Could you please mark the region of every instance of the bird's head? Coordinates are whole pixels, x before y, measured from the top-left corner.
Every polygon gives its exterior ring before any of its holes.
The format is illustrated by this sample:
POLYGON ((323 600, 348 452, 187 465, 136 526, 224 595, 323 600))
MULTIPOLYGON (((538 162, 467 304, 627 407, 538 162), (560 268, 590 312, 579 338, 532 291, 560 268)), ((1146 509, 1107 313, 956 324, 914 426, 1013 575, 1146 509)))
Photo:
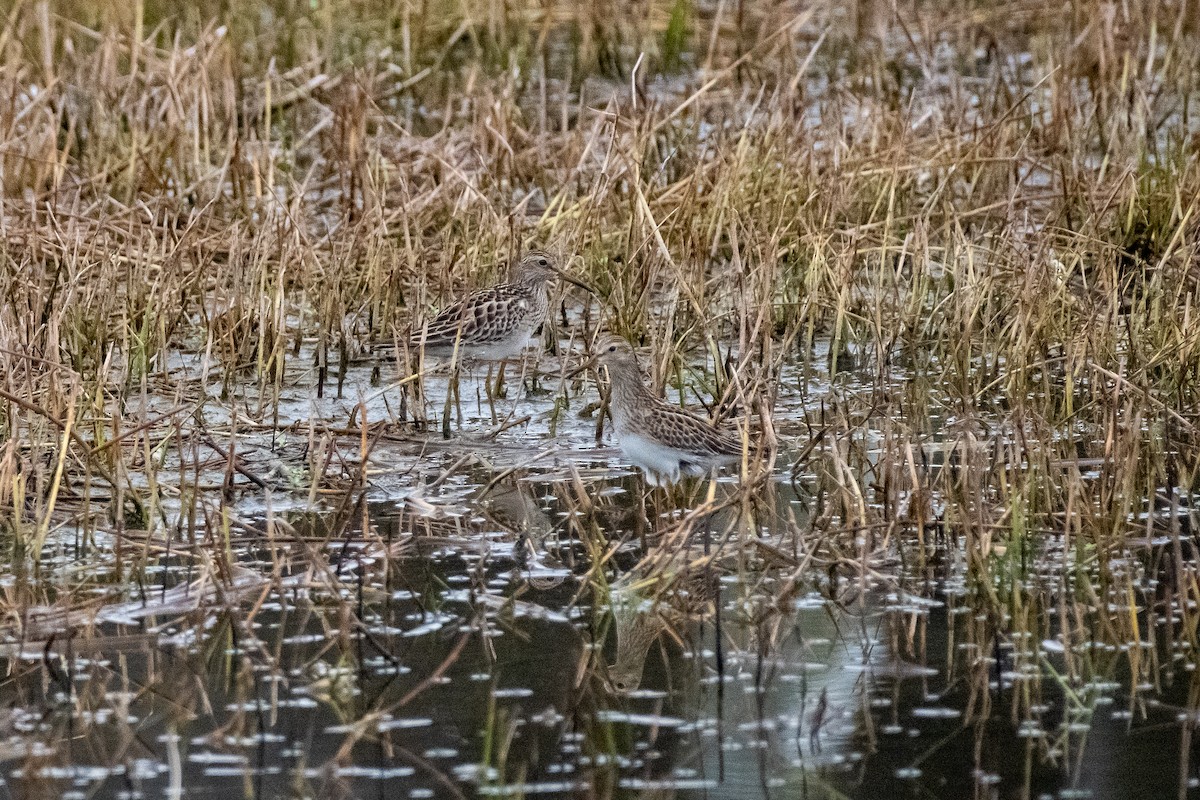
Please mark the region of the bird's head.
POLYGON ((521 281, 530 282, 545 282, 553 279, 561 274, 556 256, 548 252, 540 250, 533 250, 524 254, 520 259, 515 269, 515 278, 521 281))
POLYGON ((594 351, 594 358, 597 364, 610 368, 615 367, 621 369, 628 368, 637 369, 637 360, 631 345, 622 338, 611 334, 606 334, 600 338, 594 351))
POLYGON ((595 289, 584 282, 565 272, 561 265, 562 258, 554 254, 543 250, 530 250, 523 255, 514 269, 513 280, 526 285, 536 285, 543 284, 556 279, 560 279, 579 287, 592 294, 596 294, 595 289))

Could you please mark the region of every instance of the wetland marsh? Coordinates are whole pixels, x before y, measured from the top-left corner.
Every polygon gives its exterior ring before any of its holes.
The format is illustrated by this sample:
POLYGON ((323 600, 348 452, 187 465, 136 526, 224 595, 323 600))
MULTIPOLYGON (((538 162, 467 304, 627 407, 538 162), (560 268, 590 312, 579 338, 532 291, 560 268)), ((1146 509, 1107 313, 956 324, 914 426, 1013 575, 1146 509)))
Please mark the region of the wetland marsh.
POLYGON ((1200 11, 1193 2, 762 2, 683 0, 239 3, 12 0, 0 19, 0 798, 461 798, 1111 798, 1200 796, 1194 733, 1200 714, 1200 561, 1194 505, 1200 435, 1200 166, 1200 11), (601 330, 635 344, 648 381, 667 398, 744 436, 743 462, 718 475, 652 488, 621 453, 604 412, 605 383, 580 367, 601 330), (497 281, 530 248, 549 249, 595 294, 561 285, 534 346, 505 366, 417 358, 409 334, 456 298, 497 281))

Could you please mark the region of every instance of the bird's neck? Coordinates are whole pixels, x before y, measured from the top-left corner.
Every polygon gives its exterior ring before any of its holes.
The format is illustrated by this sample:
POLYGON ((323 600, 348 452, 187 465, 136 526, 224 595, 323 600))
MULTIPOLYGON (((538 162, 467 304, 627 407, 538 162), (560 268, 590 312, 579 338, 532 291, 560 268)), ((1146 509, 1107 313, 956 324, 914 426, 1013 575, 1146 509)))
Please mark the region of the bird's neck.
POLYGON ((531 292, 545 292, 547 281, 545 277, 536 273, 530 272, 518 273, 512 282, 531 292))
POLYGON ((647 386, 643 382, 640 369, 635 367, 627 370, 610 370, 610 377, 614 414, 628 415, 653 404, 656 398, 647 386))

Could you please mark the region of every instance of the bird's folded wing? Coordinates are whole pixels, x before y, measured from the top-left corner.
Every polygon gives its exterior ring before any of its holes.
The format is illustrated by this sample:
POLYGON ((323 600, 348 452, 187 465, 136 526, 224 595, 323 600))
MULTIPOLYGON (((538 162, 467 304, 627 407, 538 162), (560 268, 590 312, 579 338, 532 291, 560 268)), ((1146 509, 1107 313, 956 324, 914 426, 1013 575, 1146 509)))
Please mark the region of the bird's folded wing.
POLYGON ((429 322, 427 328, 422 327, 414 328, 410 338, 410 345, 417 346, 423 341, 428 346, 448 346, 461 336, 462 341, 478 344, 493 342, 506 338, 520 322, 520 315, 509 312, 509 306, 518 301, 507 292, 494 288, 479 292, 445 309, 429 322))
POLYGON ((715 428, 707 422, 673 407, 669 407, 671 413, 658 416, 661 426, 656 435, 664 445, 685 452, 691 451, 716 456, 733 456, 741 453, 742 449, 741 441, 715 428))

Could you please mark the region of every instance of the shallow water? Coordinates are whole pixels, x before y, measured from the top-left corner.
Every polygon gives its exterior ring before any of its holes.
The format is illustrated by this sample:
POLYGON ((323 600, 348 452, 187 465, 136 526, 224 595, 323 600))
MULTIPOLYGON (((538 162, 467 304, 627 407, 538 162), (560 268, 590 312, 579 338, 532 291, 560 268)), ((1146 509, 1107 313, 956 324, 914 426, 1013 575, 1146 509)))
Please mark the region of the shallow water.
MULTIPOLYGON (((173 785, 197 796, 394 796, 519 795, 566 791, 627 796, 649 788, 677 789, 682 797, 718 790, 721 796, 902 796, 963 797, 1021 786, 1028 743, 1005 718, 990 723, 982 742, 960 724, 965 693, 914 665, 895 666, 878 640, 845 633, 860 621, 828 616, 816 603, 789 616, 793 632, 765 665, 746 653, 729 655, 719 670, 710 651, 715 629, 687 631, 692 650, 666 647, 648 661, 644 689, 631 698, 613 697, 589 675, 578 686, 576 669, 591 621, 589 614, 486 620, 471 612, 467 590, 443 590, 438 610, 421 612, 407 589, 366 611, 365 635, 345 635, 331 609, 290 601, 286 612, 268 600, 251 635, 228 618, 214 618, 203 648, 174 647, 152 636, 106 648, 103 659, 77 655, 48 688, 28 679, 10 680, 5 693, 22 745, 43 740, 42 754, 21 757, 6 779, 13 796, 171 796, 173 785), (465 640, 458 657, 432 687, 405 703, 405 698, 465 640), (67 685, 74 684, 82 709, 72 721, 63 707, 67 685), (878 738, 868 748, 866 714, 878 738)), ((1050 734, 1064 737, 1062 770, 1032 763, 1033 796, 1130 797, 1133 787, 1167 797, 1178 784, 1181 731, 1171 709, 1155 708, 1131 730, 1123 693, 1111 686, 1097 690, 1088 730, 1050 734)), ((451 582, 467 562, 447 557, 406 577, 414 581, 451 582)), ((562 611, 562 592, 533 592, 528 600, 562 611)), ((945 639, 945 615, 930 617, 931 650, 945 639)), ((1046 719, 1062 716, 1061 700, 1047 698, 1046 719)), ((734 625, 724 631, 734 639, 746 633, 734 625)))
MULTIPOLYGON (((1026 641, 994 631, 991 607, 964 582, 963 543, 944 538, 925 572, 894 558, 877 559, 869 580, 802 564, 810 507, 805 470, 791 483, 786 450, 749 534, 727 510, 707 517, 686 541, 666 538, 679 512, 703 499, 704 481, 682 493, 641 495, 641 482, 615 464, 616 452, 584 444, 584 420, 547 456, 538 440, 520 432, 484 450, 468 440, 384 443, 373 455, 373 483, 349 513, 306 511, 284 493, 245 491, 225 547, 176 545, 147 560, 127 601, 84 610, 66 627, 30 618, 6 647, 10 673, 0 690, 4 719, 4 786, 11 797, 271 797, 662 796, 691 797, 1117 797, 1190 795, 1196 791, 1187 708, 1191 661, 1173 662, 1160 624, 1144 653, 1161 659, 1138 694, 1131 697, 1129 659, 1109 642, 1026 641), (700 560, 707 543, 712 587, 699 606, 671 611, 669 601, 637 603, 637 580, 674 569, 667 543, 700 560), (634 661, 643 663, 639 689, 618 693, 609 666, 628 661, 629 613, 616 625, 611 610, 631 596, 632 615, 658 634, 634 661), (592 573, 596 553, 569 523, 583 518, 608 550, 605 569, 592 573), (1060 684, 1068 653, 1088 662, 1060 684), (508 463, 530 464, 486 489, 508 463), (574 481, 594 505, 582 509, 574 481), (647 569, 646 552, 667 554, 647 569), (483 455, 461 464, 464 450, 483 455)), ((100 539, 87 548, 63 538, 42 568, 65 586, 86 579, 100 587, 119 581, 116 541, 100 539)), ((1068 556, 1049 546, 1037 573, 1053 581, 1068 556)), ((19 574, 5 582, 7 592, 21 591, 19 574)), ((520 401, 544 409, 547 399, 520 401)))

